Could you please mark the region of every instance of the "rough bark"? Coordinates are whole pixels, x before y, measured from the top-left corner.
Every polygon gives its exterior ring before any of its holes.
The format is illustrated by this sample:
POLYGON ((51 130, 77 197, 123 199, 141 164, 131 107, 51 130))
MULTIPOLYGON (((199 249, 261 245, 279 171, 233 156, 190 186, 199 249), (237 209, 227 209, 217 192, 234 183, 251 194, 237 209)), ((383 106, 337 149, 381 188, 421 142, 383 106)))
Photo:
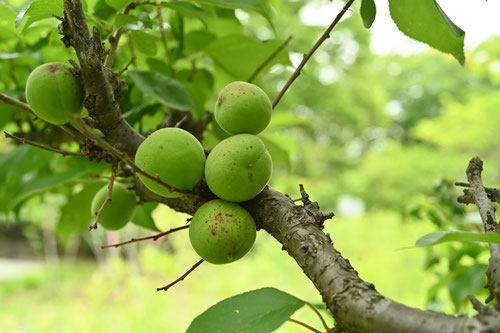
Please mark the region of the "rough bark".
MULTIPOLYGON (((331 237, 322 231, 324 221, 332 215, 320 213, 318 205, 310 201, 302 190, 304 206, 297 206, 289 197, 267 187, 260 195, 244 204, 254 217, 259 227, 272 235, 294 259, 317 288, 335 319, 337 332, 403 333, 414 332, 454 332, 466 332, 473 333, 500 332, 500 316, 498 311, 492 309, 472 318, 464 316, 458 317, 411 308, 391 300, 378 293, 373 285, 362 280, 349 262, 334 247, 331 237)), ((100 129, 104 133, 106 140, 132 157, 143 137, 122 120, 118 102, 115 97, 113 87, 114 77, 102 65, 104 50, 96 29, 90 38, 81 6, 80 0, 64 0, 65 16, 61 31, 65 36, 64 40, 69 45, 75 47, 82 69, 82 74, 87 96, 86 105, 94 122, 93 126, 100 129)), ((193 214, 200 205, 214 196, 202 184, 194 195, 184 195, 180 198, 168 199, 153 194, 138 182, 136 189, 143 201, 156 201, 161 202, 179 211, 193 214)))

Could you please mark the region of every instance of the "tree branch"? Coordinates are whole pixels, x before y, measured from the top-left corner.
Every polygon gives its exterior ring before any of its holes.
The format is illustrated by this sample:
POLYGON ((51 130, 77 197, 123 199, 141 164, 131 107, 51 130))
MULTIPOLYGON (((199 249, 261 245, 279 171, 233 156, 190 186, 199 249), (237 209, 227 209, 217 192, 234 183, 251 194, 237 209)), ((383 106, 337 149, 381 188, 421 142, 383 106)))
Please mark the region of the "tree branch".
POLYGON ((249 78, 247 82, 251 83, 266 66, 287 46, 290 41, 293 37, 291 34, 262 64, 261 64, 249 78))
POLYGON ((349 8, 355 0, 349 0, 345 5, 339 14, 338 14, 330 25, 318 40, 313 46, 307 54, 305 54, 301 62, 292 75, 285 84, 275 99, 273 100, 272 105, 273 109, 274 109, 290 86, 301 73, 302 69, 313 54, 325 40, 329 38, 330 33, 340 20, 345 13, 349 8))
POLYGON ((63 157, 66 156, 89 156, 87 155, 88 154, 75 152, 65 151, 51 147, 39 144, 35 142, 29 140, 25 138, 21 138, 14 135, 8 133, 4 131, 4 134, 6 138, 10 138, 15 140, 23 144, 28 144, 45 150, 61 154, 63 157))
POLYGON ((189 225, 184 225, 184 226, 173 228, 165 232, 159 233, 155 235, 139 238, 132 238, 131 240, 119 243, 113 244, 109 244, 101 246, 102 249, 112 247, 118 248, 117 247, 136 242, 138 242, 151 239, 155 241, 164 236, 177 231, 189 228, 189 225))
MULTIPOLYGON (((466 171, 467 178, 471 187, 463 191, 466 192, 465 197, 470 196, 478 208, 484 227, 485 232, 500 233, 500 225, 497 223, 495 215, 495 209, 489 199, 482 182, 481 175, 483 168, 483 161, 478 157, 474 157, 470 161, 466 171)), ((495 298, 497 299, 497 307, 500 311, 499 299, 500 301, 500 244, 489 244, 490 251, 491 255, 489 261, 489 265, 486 275, 487 273, 488 282, 486 287, 490 290, 490 294, 486 301, 488 303, 495 298)), ((458 199, 460 203, 464 201, 463 196, 458 199)))

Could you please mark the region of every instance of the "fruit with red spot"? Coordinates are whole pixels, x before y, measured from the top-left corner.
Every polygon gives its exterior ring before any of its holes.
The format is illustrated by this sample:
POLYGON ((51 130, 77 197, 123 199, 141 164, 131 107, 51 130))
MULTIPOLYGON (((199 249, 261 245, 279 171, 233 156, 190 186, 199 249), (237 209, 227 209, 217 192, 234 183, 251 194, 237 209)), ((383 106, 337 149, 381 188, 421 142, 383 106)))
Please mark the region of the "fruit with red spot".
POLYGON ((219 94, 215 107, 214 115, 217 122, 224 131, 233 135, 243 133, 257 134, 264 130, 270 122, 271 118, 272 105, 267 95, 262 89, 255 85, 250 83, 240 81, 236 81, 229 84, 223 88, 219 94))
MULTIPOLYGON (((123 227, 133 218, 136 207, 136 199, 134 194, 126 189, 125 186, 115 182, 112 189, 111 200, 107 203, 102 212, 99 219, 99 225, 109 230, 117 230, 123 227)), ((94 197, 91 207, 91 211, 94 217, 95 216, 107 197, 109 191, 108 188, 108 184, 99 190, 94 197)))
POLYGON ((244 256, 251 248, 255 242, 256 234, 256 225, 251 215, 242 207, 235 203, 219 200, 214 200, 204 204, 197 210, 192 219, 189 229, 189 236, 192 246, 197 253, 202 258, 208 262, 215 264, 226 264, 237 260, 244 256))
POLYGON ((272 161, 270 155, 261 139, 256 136, 249 134, 239 134, 228 138, 222 141, 215 146, 210 153, 207 159, 205 167, 205 176, 207 184, 210 189, 215 195, 224 200, 235 202, 240 202, 248 200, 260 193, 270 179, 272 168, 272 161))
POLYGON ((72 72, 70 67, 62 63, 53 62, 41 65, 34 69, 30 74, 27 80, 25 93, 27 101, 33 111, 37 116, 46 121, 53 124, 60 125, 69 121, 69 115, 73 113, 79 113, 82 109, 83 105, 84 91, 81 82, 72 72))
MULTIPOLYGON (((137 150, 135 158, 135 163, 151 175, 157 175, 162 181, 175 188, 185 190, 190 190, 203 179, 203 174, 205 163, 205 155, 204 150, 200 142, 191 133, 179 128, 165 128, 156 131, 144 140, 137 150)), ((162 185, 140 174, 139 175, 140 179, 148 189, 160 195, 167 197, 177 197, 181 195, 176 192, 172 192, 162 185)))

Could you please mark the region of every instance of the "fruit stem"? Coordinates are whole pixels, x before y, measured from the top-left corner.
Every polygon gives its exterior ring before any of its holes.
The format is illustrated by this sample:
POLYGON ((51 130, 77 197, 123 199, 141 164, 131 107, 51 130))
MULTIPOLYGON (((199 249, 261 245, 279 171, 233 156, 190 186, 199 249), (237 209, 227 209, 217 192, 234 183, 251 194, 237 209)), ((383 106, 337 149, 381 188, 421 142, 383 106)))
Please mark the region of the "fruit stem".
POLYGON ((159 288, 157 288, 157 291, 164 290, 166 291, 171 287, 181 281, 182 281, 193 271, 200 265, 204 262, 204 259, 201 259, 196 263, 185 273, 180 277, 174 281, 167 285, 163 287, 159 288))

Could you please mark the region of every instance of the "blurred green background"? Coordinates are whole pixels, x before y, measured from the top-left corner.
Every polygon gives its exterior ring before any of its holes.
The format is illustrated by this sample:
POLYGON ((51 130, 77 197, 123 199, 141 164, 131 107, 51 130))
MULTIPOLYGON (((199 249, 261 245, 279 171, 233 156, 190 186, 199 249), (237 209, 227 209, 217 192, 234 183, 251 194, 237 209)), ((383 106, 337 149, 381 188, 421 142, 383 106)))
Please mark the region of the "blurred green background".
MULTIPOLYGON (((493 187, 500 181, 500 154, 498 143, 500 64, 500 37, 492 37, 468 52, 465 68, 450 57, 429 49, 408 55, 372 53, 370 31, 364 29, 356 7, 312 58, 274 112, 270 127, 261 135, 273 157, 274 169, 270 185, 293 198, 299 198, 298 183, 303 184, 313 200, 318 201, 323 211, 334 211, 336 216, 326 223, 325 231, 330 234, 337 249, 348 258, 363 279, 373 283, 381 294, 410 306, 450 313, 471 312, 465 296, 472 294, 484 299, 485 266, 488 259, 487 246, 478 244, 450 244, 427 248, 410 248, 421 235, 438 230, 480 230, 480 219, 474 207, 460 207, 455 200, 460 191, 453 186, 454 181, 465 181, 465 169, 471 157, 478 155, 485 161, 484 184, 493 187)), ((198 260, 183 230, 160 242, 143 242, 116 249, 101 250, 100 245, 152 233, 132 223, 119 232, 85 231, 89 223, 89 207, 80 207, 102 184, 88 174, 110 175, 106 165, 87 162, 77 157, 61 157, 32 147, 16 145, 2 136, 0 140, 0 330, 4 332, 184 332, 193 318, 212 305, 229 296, 270 285, 315 304, 321 304, 321 296, 277 241, 260 231, 255 246, 245 258, 226 266, 204 265, 166 293, 155 290, 177 278, 198 260)), ((272 25, 258 11, 207 9, 205 20, 172 10, 163 10, 167 36, 176 59, 177 78, 185 84, 196 103, 195 118, 212 109, 218 90, 232 80, 246 80, 260 62, 245 55, 249 48, 273 50, 290 35, 294 36, 287 48, 255 81, 273 98, 326 26, 303 23, 308 10, 328 10, 329 1, 271 1, 272 25), (193 81, 188 78, 197 64, 193 81)), ((22 99, 26 77, 37 64, 74 58, 73 50, 62 47, 54 19, 47 19, 16 29, 13 22, 18 12, 27 6, 23 1, 2 0, 0 8, 0 92, 22 99)), ((162 56, 162 45, 139 45, 132 32, 145 30, 154 37, 160 31, 147 23, 157 17, 153 9, 135 11, 141 22, 129 27, 117 54, 117 68, 122 68, 138 49, 137 67, 172 75, 162 56)), ((129 121, 138 113, 141 117, 133 125, 144 132, 156 127, 170 110, 153 104, 131 81, 131 90, 122 103, 129 121)), ((16 108, 0 103, 0 130, 24 134, 47 133, 40 123, 30 123, 16 108)), ((184 224, 187 217, 162 206, 148 206, 143 220, 163 231, 184 224)), ((104 26, 115 16, 103 0, 86 1, 89 24, 104 26)), ((311 309, 303 308, 292 317, 320 329, 321 324, 311 309)), ((208 149, 221 140, 211 126, 203 140, 208 149)), ((286 323, 277 332, 304 331, 292 323, 286 323)), ((50 142, 66 149, 76 149, 71 143, 50 142)), ((48 138, 32 136, 47 143, 48 138)))

